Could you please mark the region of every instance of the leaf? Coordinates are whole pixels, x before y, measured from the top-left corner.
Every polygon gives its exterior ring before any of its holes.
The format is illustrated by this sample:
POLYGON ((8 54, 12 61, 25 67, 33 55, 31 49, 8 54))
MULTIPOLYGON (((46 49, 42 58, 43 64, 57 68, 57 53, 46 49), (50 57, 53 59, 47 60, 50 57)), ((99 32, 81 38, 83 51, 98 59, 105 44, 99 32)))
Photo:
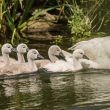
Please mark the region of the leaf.
POLYGON ((23 8, 23 3, 22 5, 23 0, 19 0, 20 6, 22 10, 23 8))
POLYGON ((26 3, 24 8, 24 12, 19 22, 18 26, 22 24, 27 18, 31 8, 34 1, 35 0, 26 0, 26 3))
POLYGON ((13 31, 15 28, 15 26, 12 18, 10 14, 8 12, 4 15, 6 15, 6 18, 8 22, 8 24, 12 32, 13 32, 13 31))
POLYGON ((12 35, 11 42, 14 46, 14 41, 16 32, 16 28, 15 28, 12 35))
POLYGON ((14 6, 12 14, 13 20, 15 19, 18 7, 19 3, 19 0, 14 0, 14 5, 12 6, 14 6))

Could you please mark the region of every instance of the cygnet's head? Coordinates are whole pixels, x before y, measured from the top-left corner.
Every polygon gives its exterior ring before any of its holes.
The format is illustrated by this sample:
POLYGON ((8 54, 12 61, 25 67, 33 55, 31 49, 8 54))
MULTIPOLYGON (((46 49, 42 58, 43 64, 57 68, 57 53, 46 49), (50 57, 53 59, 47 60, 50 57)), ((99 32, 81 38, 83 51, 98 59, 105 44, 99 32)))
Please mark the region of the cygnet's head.
POLYGON ((1 49, 3 55, 4 52, 4 54, 8 54, 12 52, 13 48, 11 44, 7 43, 3 45, 1 49))
POLYGON ((36 49, 30 49, 27 54, 27 59, 35 60, 38 59, 43 59, 43 58, 36 49))
POLYGON ((73 56, 77 59, 79 59, 83 58, 84 54, 84 51, 81 49, 77 49, 73 52, 73 56))
POLYGON ((48 51, 48 55, 57 56, 59 56, 64 57, 64 56, 60 47, 56 45, 52 45, 49 49, 48 51))
POLYGON ((29 49, 26 44, 22 43, 18 45, 17 48, 17 52, 20 53, 24 54, 24 53, 28 52, 29 49))

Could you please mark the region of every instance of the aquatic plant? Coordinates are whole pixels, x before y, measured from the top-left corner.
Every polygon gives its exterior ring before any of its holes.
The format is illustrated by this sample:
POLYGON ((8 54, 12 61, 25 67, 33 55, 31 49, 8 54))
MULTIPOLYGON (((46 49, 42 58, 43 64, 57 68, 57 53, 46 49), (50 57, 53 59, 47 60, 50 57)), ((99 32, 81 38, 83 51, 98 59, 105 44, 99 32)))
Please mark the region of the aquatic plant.
POLYGON ((72 37, 72 41, 74 42, 78 41, 77 42, 81 40, 85 40, 83 39, 88 38, 92 36, 93 36, 94 33, 98 35, 99 34, 106 34, 98 31, 100 30, 100 29, 103 23, 104 20, 104 16, 101 21, 95 24, 94 23, 95 19, 96 21, 97 16, 96 12, 99 8, 103 2, 103 1, 100 0, 95 3, 95 5, 87 10, 87 8, 81 8, 81 6, 77 4, 75 0, 73 0, 73 3, 72 1, 70 5, 67 1, 66 4, 68 12, 67 10, 66 12, 68 21, 68 25, 71 32, 72 37))
MULTIPOLYGON (((73 41, 77 42, 86 38, 92 37, 94 33, 98 35, 98 36, 103 34, 100 30, 103 25, 107 25, 110 20, 109 19, 109 10, 108 13, 107 11, 108 15, 107 17, 103 16, 103 15, 99 10, 103 3, 105 3, 105 1, 103 0, 89 0, 91 1, 85 0, 46 0, 48 1, 40 0, 36 0, 38 1, 32 0, 1 0, 0 3, 0 39, 4 40, 3 42, 11 41, 12 44, 15 45, 21 42, 23 42, 27 43, 28 41, 28 39, 24 33, 24 29, 25 31, 27 27, 29 22, 34 20, 39 19, 39 16, 48 11, 55 9, 55 13, 54 11, 49 12, 52 14, 56 14, 57 18, 55 22, 54 23, 58 24, 60 20, 63 25, 66 20, 65 26, 66 25, 67 27, 67 23, 72 37, 67 37, 73 41), (43 4, 40 8, 36 7, 35 6, 33 10, 33 6, 36 1, 39 4, 43 2, 43 4), (64 18, 63 20, 61 19, 64 18), (33 13, 34 11, 34 15, 33 13), (63 21, 64 19, 64 23, 63 21)), ((63 36, 62 38, 58 39, 56 39, 56 43, 60 43, 61 44, 64 38, 63 36)), ((102 12, 104 13, 106 10, 103 8, 101 8, 102 12)), ((66 36, 71 36, 67 34, 66 36)), ((107 0, 106 3, 108 3, 107 0)))
POLYGON ((28 1, 30 0, 27 0, 26 4, 25 4, 23 8, 23 4, 21 2, 23 1, 19 0, 2 0, 1 4, 0 5, 0 13, 1 17, 0 22, 0 29, 4 36, 3 37, 5 36, 6 40, 12 39, 11 40, 11 42, 13 45, 23 41, 23 42, 27 42, 27 40, 26 39, 21 37, 23 27, 21 30, 19 27, 26 19, 27 21, 28 16, 30 12, 30 10, 34 0, 28 1), (5 27, 5 31, 4 29, 5 27))

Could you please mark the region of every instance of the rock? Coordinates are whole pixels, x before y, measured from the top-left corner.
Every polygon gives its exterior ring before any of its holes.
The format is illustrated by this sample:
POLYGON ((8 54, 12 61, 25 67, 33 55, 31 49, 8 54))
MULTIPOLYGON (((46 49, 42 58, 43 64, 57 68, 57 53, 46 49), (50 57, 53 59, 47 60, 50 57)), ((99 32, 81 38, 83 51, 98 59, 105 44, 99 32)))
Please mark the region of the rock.
POLYGON ((42 33, 30 34, 27 35, 28 38, 31 39, 38 41, 52 41, 56 39, 57 38, 59 37, 57 36, 53 36, 47 32, 46 33, 42 33))
MULTIPOLYGON (((45 12, 44 14, 43 12, 41 16, 40 14, 40 18, 32 21, 28 22, 27 27, 24 31, 26 33, 26 37, 27 35, 29 39, 31 39, 39 41, 52 41, 58 38, 60 37, 58 36, 62 36, 62 37, 66 35, 67 35, 67 26, 62 23, 56 23, 58 16, 57 17, 54 15, 48 14, 50 13, 45 12)), ((37 9, 36 11, 38 11, 37 9)))
POLYGON ((35 20, 30 22, 29 22, 27 26, 27 29, 23 32, 27 33, 31 33, 42 32, 61 32, 59 33, 64 32, 68 29, 66 29, 67 27, 62 24, 56 24, 42 21, 35 20))

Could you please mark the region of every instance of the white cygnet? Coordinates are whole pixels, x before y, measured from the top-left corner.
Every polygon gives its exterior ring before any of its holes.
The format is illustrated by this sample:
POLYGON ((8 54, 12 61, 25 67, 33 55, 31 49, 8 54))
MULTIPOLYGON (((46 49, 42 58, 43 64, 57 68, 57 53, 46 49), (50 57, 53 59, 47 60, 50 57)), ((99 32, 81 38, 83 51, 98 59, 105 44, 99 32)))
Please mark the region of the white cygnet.
POLYGON ((18 45, 17 48, 17 52, 18 62, 20 63, 24 63, 25 62, 24 55, 24 54, 28 52, 29 49, 26 44, 22 43, 18 45))
POLYGON ((46 59, 43 60, 39 60, 35 61, 36 64, 38 68, 40 68, 45 67, 43 66, 49 63, 54 63, 60 59, 57 57, 61 57, 64 58, 63 53, 60 47, 56 45, 52 45, 48 50, 48 55, 50 60, 46 59))
POLYGON ((36 61, 34 60, 41 58, 39 59, 43 58, 36 49, 30 49, 27 54, 27 58, 28 62, 24 63, 13 64, 3 68, 0 70, 2 74, 13 75, 19 74, 22 73, 28 73, 33 72, 38 70, 38 69, 34 61, 36 61))
POLYGON ((11 58, 9 58, 9 54, 12 52, 13 48, 11 44, 7 43, 3 45, 1 49, 2 53, 2 56, 0 56, 0 68, 6 65, 10 65, 8 64, 12 63, 16 62, 16 60, 11 58))
MULTIPOLYGON (((46 65, 43 67, 46 71, 57 72, 69 72, 70 71, 75 72, 80 70, 83 69, 82 62, 82 60, 84 56, 84 51, 82 49, 79 49, 75 50, 71 56, 69 58, 70 61, 59 60, 54 63, 50 63, 46 65)), ((86 60, 85 65, 87 64, 88 66, 87 61, 88 61, 90 67, 94 66, 93 65, 92 61, 85 59, 86 60)), ((84 60, 83 61, 84 63, 84 60)))

